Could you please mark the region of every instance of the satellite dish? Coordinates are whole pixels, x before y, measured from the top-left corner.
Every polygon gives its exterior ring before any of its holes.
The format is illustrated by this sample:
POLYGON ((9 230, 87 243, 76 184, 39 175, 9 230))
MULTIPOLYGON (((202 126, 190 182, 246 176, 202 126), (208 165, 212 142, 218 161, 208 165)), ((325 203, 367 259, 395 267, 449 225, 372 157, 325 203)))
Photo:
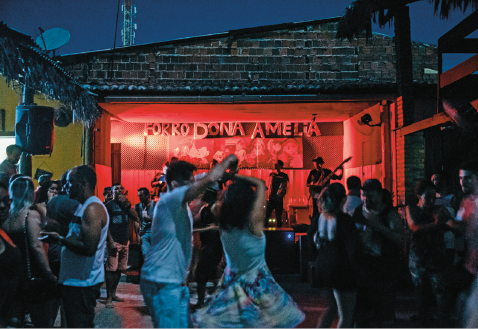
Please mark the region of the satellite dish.
POLYGON ((71 111, 68 110, 63 106, 55 110, 55 117, 54 124, 59 127, 65 127, 69 125, 72 121, 72 118, 71 111))
POLYGON ((59 48, 66 44, 70 39, 70 33, 66 30, 62 28, 54 28, 44 31, 40 28, 40 32, 41 32, 40 36, 36 40, 36 42, 41 49, 48 52, 59 48))

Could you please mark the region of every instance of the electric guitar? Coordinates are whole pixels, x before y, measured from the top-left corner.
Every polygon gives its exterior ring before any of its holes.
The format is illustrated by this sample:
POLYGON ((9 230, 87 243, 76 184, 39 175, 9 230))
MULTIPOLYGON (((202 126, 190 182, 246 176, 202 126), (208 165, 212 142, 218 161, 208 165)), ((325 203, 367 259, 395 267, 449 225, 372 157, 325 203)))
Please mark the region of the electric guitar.
POLYGON ((315 193, 319 193, 329 182, 333 175, 341 168, 342 168, 345 163, 349 162, 352 158, 351 156, 341 162, 334 170, 330 172, 327 176, 319 178, 319 179, 316 183, 312 183, 309 188, 309 195, 310 193, 309 199, 312 198, 315 193))

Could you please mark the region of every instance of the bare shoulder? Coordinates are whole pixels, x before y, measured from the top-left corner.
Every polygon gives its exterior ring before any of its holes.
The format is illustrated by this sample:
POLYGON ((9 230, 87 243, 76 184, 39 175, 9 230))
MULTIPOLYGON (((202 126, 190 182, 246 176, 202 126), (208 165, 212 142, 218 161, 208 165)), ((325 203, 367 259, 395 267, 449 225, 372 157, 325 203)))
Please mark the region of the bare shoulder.
POLYGON ((41 217, 39 211, 32 209, 24 209, 26 210, 22 210, 19 215, 23 217, 24 216, 28 215, 27 221, 30 223, 41 224, 41 217))
POLYGON ((91 203, 85 208, 83 216, 90 220, 99 220, 102 222, 102 226, 103 228, 106 224, 106 220, 107 216, 106 215, 106 211, 103 205, 99 203, 95 202, 91 203))

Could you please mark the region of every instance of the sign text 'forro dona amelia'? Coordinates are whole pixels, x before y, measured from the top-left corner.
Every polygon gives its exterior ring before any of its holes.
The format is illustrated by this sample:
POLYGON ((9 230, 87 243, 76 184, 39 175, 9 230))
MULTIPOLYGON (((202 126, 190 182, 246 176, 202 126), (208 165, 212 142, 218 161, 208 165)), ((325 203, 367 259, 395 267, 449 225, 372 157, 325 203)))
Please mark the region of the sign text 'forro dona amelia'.
POLYGON ((316 122, 279 122, 275 123, 265 122, 248 123, 232 122, 212 122, 210 123, 150 123, 145 125, 145 136, 149 135, 174 136, 187 136, 192 135, 195 139, 241 136, 246 136, 244 126, 249 125, 254 125, 253 131, 250 136, 252 139, 257 138, 295 137, 306 136, 304 137, 321 136, 321 132, 316 122))

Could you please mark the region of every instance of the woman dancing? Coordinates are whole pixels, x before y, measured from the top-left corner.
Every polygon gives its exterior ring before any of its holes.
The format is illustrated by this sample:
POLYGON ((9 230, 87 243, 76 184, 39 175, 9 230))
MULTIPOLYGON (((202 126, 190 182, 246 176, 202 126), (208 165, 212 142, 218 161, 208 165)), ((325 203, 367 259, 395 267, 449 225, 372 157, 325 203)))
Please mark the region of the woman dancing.
POLYGON ((277 283, 274 279, 266 264, 265 257, 265 249, 266 241, 263 232, 265 213, 265 182, 256 178, 237 175, 235 182, 228 187, 221 208, 219 219, 221 238, 226 257, 227 265, 219 286, 210 302, 205 307, 198 310, 193 316, 194 325, 198 327, 294 327, 301 323, 305 317, 291 298, 277 283))

